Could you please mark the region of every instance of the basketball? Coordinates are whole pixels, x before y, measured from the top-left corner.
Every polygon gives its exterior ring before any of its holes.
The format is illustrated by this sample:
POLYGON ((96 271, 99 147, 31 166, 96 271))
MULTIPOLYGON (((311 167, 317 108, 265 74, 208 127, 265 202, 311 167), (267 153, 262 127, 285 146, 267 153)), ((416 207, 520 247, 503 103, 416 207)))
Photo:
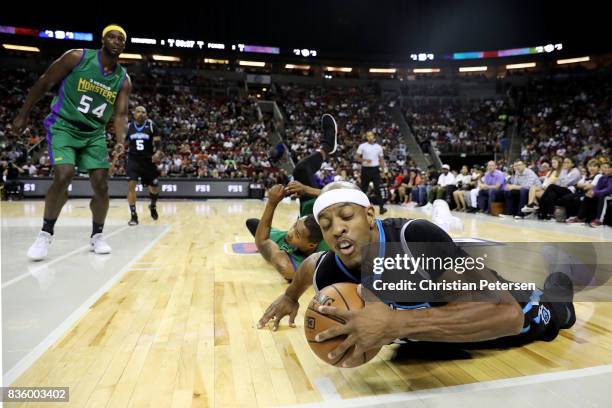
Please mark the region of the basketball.
MULTIPOLYGON (((332 351, 344 341, 347 336, 341 336, 322 342, 316 342, 315 338, 319 333, 338 325, 345 324, 344 320, 338 317, 321 314, 317 310, 319 306, 331 306, 335 307, 339 310, 357 310, 361 309, 366 305, 357 292, 357 285, 350 283, 338 283, 323 288, 310 302, 305 314, 304 327, 307 340, 313 352, 321 359, 326 362, 335 366, 341 367, 344 361, 350 358, 354 349, 354 346, 350 348, 341 356, 332 361, 328 357, 328 353, 332 351)), ((350 367, 355 367, 364 364, 373 358, 381 348, 364 353, 358 364, 350 367)))

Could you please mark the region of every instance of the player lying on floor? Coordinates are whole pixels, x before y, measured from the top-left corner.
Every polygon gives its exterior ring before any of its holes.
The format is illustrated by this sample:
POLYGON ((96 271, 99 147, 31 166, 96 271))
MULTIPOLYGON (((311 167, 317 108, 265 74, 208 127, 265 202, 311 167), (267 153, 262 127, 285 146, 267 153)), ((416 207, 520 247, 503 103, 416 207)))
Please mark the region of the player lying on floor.
POLYGON ((259 251, 266 261, 272 264, 279 273, 288 280, 292 280, 298 267, 306 257, 315 252, 329 249, 322 239, 320 229, 312 214, 313 203, 321 191, 316 186, 314 179, 315 175, 320 169, 325 159, 337 150, 337 125, 332 115, 324 114, 321 119, 321 145, 315 152, 298 162, 293 172, 294 180, 290 182, 286 188, 282 186, 274 186, 270 189, 267 203, 261 219, 247 219, 246 224, 247 228, 255 238, 255 242, 259 251), (274 212, 278 204, 286 196, 298 196, 300 201, 300 217, 288 231, 279 230, 271 227, 274 212))
POLYGON ((275 185, 269 190, 267 202, 261 220, 249 219, 246 223, 247 227, 255 238, 255 242, 259 252, 265 260, 269 262, 283 277, 289 281, 293 280, 296 272, 304 259, 315 252, 328 250, 329 248, 323 240, 320 228, 312 214, 299 218, 287 232, 271 227, 275 209, 285 196, 285 187, 281 185, 275 185))
MULTIPOLYGON (((380 301, 372 296, 365 296, 366 304, 362 310, 344 312, 329 306, 322 306, 319 311, 343 320, 347 323, 319 334, 317 341, 324 341, 339 336, 347 336, 344 342, 330 353, 330 358, 337 358, 354 345, 353 358, 368 350, 389 344, 397 339, 440 342, 475 343, 495 339, 507 340, 508 345, 517 345, 536 340, 550 341, 556 337, 560 329, 571 327, 575 322, 572 282, 564 273, 551 273, 546 280, 543 291, 537 290, 527 293, 520 291, 487 290, 455 297, 443 302, 420 303, 380 301), (469 301, 479 296, 479 301, 469 301)), ((258 323, 258 328, 264 328, 273 319, 273 330, 277 329, 282 318, 289 315, 289 323, 292 327, 299 307, 298 299, 313 282, 316 290, 338 282, 350 282, 368 286, 362 279, 361 267, 363 254, 360 249, 367 245, 380 246, 384 257, 393 258, 397 255, 410 254, 419 243, 434 243, 432 252, 438 251, 443 242, 450 253, 465 254, 444 231, 429 221, 392 218, 381 221, 375 218, 375 211, 365 195, 350 183, 338 182, 324 187, 314 206, 314 214, 332 251, 313 254, 304 261, 286 291, 269 306, 258 323)), ((453 278, 455 271, 431 269, 413 276, 435 282, 453 278)), ((482 275, 490 282, 509 282, 485 267, 482 275)), ((429 253, 426 248, 424 256, 435 256, 441 254, 429 253)), ((353 364, 352 358, 346 361, 347 365, 353 364)))

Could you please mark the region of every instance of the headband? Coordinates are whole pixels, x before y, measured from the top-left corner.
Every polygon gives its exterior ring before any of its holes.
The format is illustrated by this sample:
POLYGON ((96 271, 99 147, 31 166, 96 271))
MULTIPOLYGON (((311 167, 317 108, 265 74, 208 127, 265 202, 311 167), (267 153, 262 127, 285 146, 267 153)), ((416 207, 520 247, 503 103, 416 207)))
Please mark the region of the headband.
POLYGON ((102 37, 104 37, 109 31, 113 31, 114 30, 120 32, 124 37, 127 41, 127 36, 126 32, 123 28, 118 25, 111 24, 104 28, 102 33, 102 37))
POLYGON ((313 207, 313 214, 318 224, 319 221, 319 213, 332 205, 340 203, 353 203, 363 207, 369 207, 371 204, 366 194, 359 190, 344 188, 338 189, 330 190, 318 196, 313 207))

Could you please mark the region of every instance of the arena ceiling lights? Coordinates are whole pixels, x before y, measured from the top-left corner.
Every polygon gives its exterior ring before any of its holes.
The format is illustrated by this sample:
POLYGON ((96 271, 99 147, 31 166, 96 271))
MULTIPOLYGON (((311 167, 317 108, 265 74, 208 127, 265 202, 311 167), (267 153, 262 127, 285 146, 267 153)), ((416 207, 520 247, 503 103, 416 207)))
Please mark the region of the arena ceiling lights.
POLYGON ((352 68, 350 67, 337 67, 327 66, 326 68, 325 66, 325 71, 330 72, 341 72, 348 73, 352 72, 352 68))
POLYGON ((221 64, 225 65, 229 64, 229 60, 225 59, 217 59, 205 58, 204 61, 204 63, 209 64, 221 64))
POLYGON ((369 73, 381 74, 393 74, 397 72, 397 69, 395 68, 370 68, 369 71, 369 73))
POLYGON ((584 56, 586 57, 580 57, 567 59, 563 59, 557 60, 557 65, 576 63, 582 62, 586 62, 590 61, 590 57, 588 56, 584 56))
POLYGON ((40 52, 40 49, 36 47, 30 46, 26 46, 10 44, 2 44, 5 49, 18 51, 31 52, 40 52))
POLYGON ((310 65, 304 65, 290 64, 286 64, 285 67, 285 69, 293 69, 306 70, 310 70, 310 65))
POLYGON ((417 74, 420 73, 438 73, 440 72, 440 68, 415 68, 414 70, 413 68, 413 73, 417 74))
POLYGON ((506 65, 506 69, 508 70, 517 69, 521 69, 537 67, 535 62, 527 62, 529 63, 524 63, 510 64, 506 65))
POLYGON ((459 72, 482 72, 487 70, 487 66, 475 66, 473 67, 461 67, 459 68, 459 72))
POLYGON ((240 66, 259 67, 265 67, 266 63, 265 62, 255 61, 239 60, 238 62, 240 66))
POLYGON ((179 57, 162 55, 153 55, 152 57, 154 61, 173 62, 180 62, 181 60, 179 57))
POLYGON ((119 56, 120 59, 124 59, 141 60, 143 58, 141 54, 125 53, 121 53, 119 56))

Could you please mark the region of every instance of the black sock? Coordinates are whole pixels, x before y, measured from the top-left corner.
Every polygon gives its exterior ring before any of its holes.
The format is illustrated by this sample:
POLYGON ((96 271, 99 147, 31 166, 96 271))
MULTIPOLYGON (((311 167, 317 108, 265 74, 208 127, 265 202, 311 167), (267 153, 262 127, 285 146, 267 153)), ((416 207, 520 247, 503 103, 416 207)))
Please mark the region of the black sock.
POLYGON ((94 221, 93 224, 92 232, 91 236, 93 237, 95 234, 102 233, 104 225, 105 224, 99 224, 94 221))
POLYGON ((51 219, 43 218, 43 224, 42 231, 46 232, 52 235, 54 234, 54 226, 57 220, 58 219, 51 219))
POLYGON ((159 193, 155 194, 156 193, 150 193, 151 205, 151 206, 155 207, 156 205, 157 200, 159 196, 159 193))
POLYGON ((135 217, 137 216, 136 207, 135 205, 129 205, 130 211, 132 216, 135 217))

